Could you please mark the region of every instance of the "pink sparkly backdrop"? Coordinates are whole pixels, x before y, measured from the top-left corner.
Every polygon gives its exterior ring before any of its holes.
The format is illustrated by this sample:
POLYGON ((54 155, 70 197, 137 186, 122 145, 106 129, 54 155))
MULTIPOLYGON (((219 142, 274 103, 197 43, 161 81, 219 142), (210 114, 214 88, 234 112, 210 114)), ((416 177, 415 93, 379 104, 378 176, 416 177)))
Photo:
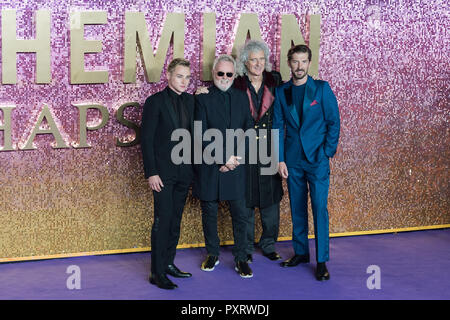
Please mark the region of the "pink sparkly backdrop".
MULTIPOLYGON (((79 121, 76 103, 95 103, 107 107, 111 116, 105 128, 88 133, 89 149, 52 149, 53 136, 47 135, 36 136, 37 150, 0 152, 0 260, 51 255, 149 249, 152 218, 152 198, 143 174, 140 147, 117 147, 115 141, 134 133, 115 120, 115 111, 122 103, 134 101, 142 104, 147 96, 165 87, 166 82, 146 83, 141 62, 138 58, 137 81, 133 84, 123 84, 123 46, 125 11, 145 11, 151 43, 156 46, 166 11, 185 13, 185 57, 192 62, 193 80, 188 91, 192 93, 201 82, 201 32, 202 12, 216 12, 216 53, 230 52, 236 23, 241 12, 257 13, 263 38, 275 54, 280 30, 278 22, 281 14, 295 14, 306 39, 305 15, 321 14, 319 78, 329 81, 338 99, 342 121, 341 138, 337 156, 333 159, 329 204, 331 233, 336 233, 450 225, 449 200, 449 51, 449 7, 447 1, 335 1, 327 0, 305 1, 201 1, 52 1, 16 2, 0 1, 0 9, 17 9, 17 38, 31 38, 35 36, 34 12, 39 9, 51 9, 51 84, 35 84, 35 54, 18 54, 17 85, 0 85, 0 105, 16 105, 12 115, 12 138, 15 146, 26 138, 44 104, 49 105, 68 143, 77 142, 79 121), (108 69, 109 83, 90 85, 70 85, 70 11, 107 10, 107 25, 86 26, 86 38, 103 41, 102 53, 86 55, 86 69, 108 69)), ((189 197, 183 219, 180 245, 195 245, 203 243, 199 203, 189 197)), ((289 203, 286 195, 282 204, 280 237, 290 237, 291 229, 289 203)), ((225 208, 221 208, 219 233, 223 241, 232 240, 231 222, 225 208)), ((125 111, 126 119, 139 123, 142 108, 125 111)), ((286 60, 271 56, 276 70, 286 60)), ((0 130, 0 147, 4 132, 0 130)), ((0 125, 4 117, 0 111, 0 125)))

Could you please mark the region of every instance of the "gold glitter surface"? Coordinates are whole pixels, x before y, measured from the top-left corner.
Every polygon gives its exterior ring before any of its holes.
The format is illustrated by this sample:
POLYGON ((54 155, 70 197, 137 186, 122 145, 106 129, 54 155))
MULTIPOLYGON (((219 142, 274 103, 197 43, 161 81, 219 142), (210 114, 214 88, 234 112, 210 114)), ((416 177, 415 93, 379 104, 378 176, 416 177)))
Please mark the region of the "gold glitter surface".
MULTIPOLYGON (((101 152, 90 149, 81 152, 77 150, 54 150, 44 147, 36 151, 8 154, 9 164, 2 175, 2 183, 0 224, 2 229, 0 236, 0 258, 26 257, 70 253, 150 247, 150 232, 152 221, 152 196, 142 173, 141 158, 139 147, 115 148, 101 152)), ((446 191, 442 168, 441 158, 432 160, 433 156, 415 152, 403 154, 396 153, 389 157, 377 156, 379 160, 351 166, 344 159, 345 153, 341 150, 332 164, 331 184, 329 200, 330 233, 409 227, 442 224, 448 224, 448 200, 444 196, 446 191), (424 162, 425 157, 434 162, 435 166, 426 166, 424 162), (401 164, 412 160, 416 165, 412 167, 401 164)), ((204 243, 201 222, 200 202, 189 195, 183 216, 180 245, 194 245, 204 243)), ((219 234, 222 241, 232 241, 231 219, 226 204, 221 204, 219 211, 219 234)), ((292 231, 287 191, 285 186, 286 195, 282 202, 281 213, 280 237, 290 237, 292 231)), ((257 216, 257 239, 262 230, 257 216)), ((312 217, 310 212, 310 233, 313 233, 312 217)), ((0 160, 4 163, 5 154, 0 153, 0 160)))

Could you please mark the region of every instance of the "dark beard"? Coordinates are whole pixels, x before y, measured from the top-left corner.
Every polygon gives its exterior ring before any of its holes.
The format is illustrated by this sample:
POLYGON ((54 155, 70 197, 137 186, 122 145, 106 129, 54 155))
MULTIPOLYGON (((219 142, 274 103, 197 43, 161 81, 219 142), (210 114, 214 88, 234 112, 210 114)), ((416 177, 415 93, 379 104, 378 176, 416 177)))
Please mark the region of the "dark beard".
POLYGON ((292 75, 295 80, 300 80, 304 78, 307 74, 305 71, 306 70, 301 69, 299 70, 297 70, 294 72, 293 71, 292 75), (295 72, 296 72, 298 71, 303 71, 303 73, 304 71, 303 76, 299 77, 297 77, 295 72))

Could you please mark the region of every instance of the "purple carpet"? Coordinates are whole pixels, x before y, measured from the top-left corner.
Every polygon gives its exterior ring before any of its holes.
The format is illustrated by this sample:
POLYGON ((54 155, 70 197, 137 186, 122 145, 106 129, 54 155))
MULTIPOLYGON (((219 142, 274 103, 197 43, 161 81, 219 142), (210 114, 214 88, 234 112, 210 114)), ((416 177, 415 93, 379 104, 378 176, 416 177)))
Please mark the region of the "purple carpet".
MULTIPOLYGON (((315 262, 292 268, 281 268, 278 262, 273 262, 262 256, 258 249, 254 255, 254 261, 251 265, 255 276, 250 279, 241 279, 235 271, 230 246, 221 247, 220 263, 213 272, 203 272, 199 267, 205 255, 205 248, 181 249, 177 252, 176 263, 181 269, 192 273, 193 277, 189 279, 172 279, 180 287, 174 290, 162 290, 148 283, 150 264, 150 253, 108 255, 0 264, 0 299, 45 299, 61 300, 78 299, 89 300, 93 299, 198 300, 259 300, 348 299, 352 300, 395 299, 409 300, 424 299, 450 300, 450 229, 435 230, 376 235, 330 238, 330 260, 327 265, 331 275, 330 281, 319 282, 314 279, 315 262), (78 266, 81 273, 80 279, 81 289, 68 289, 66 283, 71 274, 65 273, 70 265, 78 266), (377 266, 367 273, 368 266, 377 266), (373 273, 376 268, 380 273, 373 273)), ((277 243, 278 252, 286 259, 290 257, 293 253, 290 241, 277 243)), ((310 240, 311 260, 315 261, 314 248, 314 241, 310 240)))

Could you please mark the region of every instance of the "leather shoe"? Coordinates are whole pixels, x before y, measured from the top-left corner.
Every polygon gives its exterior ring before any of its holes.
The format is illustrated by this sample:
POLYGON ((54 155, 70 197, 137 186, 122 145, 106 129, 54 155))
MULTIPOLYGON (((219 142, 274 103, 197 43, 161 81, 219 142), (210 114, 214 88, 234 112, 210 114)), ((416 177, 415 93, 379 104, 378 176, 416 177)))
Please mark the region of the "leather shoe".
POLYGON ((174 284, 170 279, 169 280, 165 274, 161 274, 157 275, 155 274, 151 274, 149 281, 150 283, 157 286, 162 289, 174 289, 178 287, 176 284, 174 284))
POLYGON ((184 272, 178 269, 174 264, 171 264, 167 266, 166 270, 166 274, 170 275, 174 277, 181 278, 188 278, 192 276, 192 274, 187 272, 184 272))
POLYGON ((310 259, 308 254, 304 255, 298 255, 296 254, 291 258, 285 261, 281 262, 281 266, 284 267, 292 267, 296 266, 301 263, 307 263, 311 260, 310 259))
POLYGON ((330 275, 327 269, 325 262, 321 263, 317 263, 316 272, 316 279, 319 281, 329 280, 330 276, 330 275))
POLYGON ((269 253, 263 253, 264 256, 273 261, 277 260, 281 260, 282 259, 280 255, 276 252, 271 252, 269 253))

